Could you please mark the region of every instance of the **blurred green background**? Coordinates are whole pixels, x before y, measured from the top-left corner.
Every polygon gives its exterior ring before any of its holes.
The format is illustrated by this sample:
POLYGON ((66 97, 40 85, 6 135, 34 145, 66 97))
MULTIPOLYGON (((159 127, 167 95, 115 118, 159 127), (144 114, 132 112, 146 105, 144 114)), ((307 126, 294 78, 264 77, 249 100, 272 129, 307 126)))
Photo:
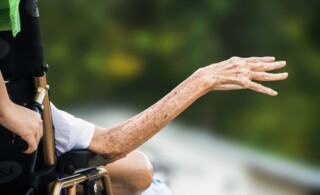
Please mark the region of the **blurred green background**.
POLYGON ((267 1, 247 0, 243 1, 231 0, 218 0, 194 1, 172 0, 153 1, 147 0, 119 0, 115 1, 101 0, 80 1, 76 0, 57 0, 53 1, 40 1, 42 30, 46 54, 46 61, 51 67, 48 75, 51 88, 52 100, 62 108, 76 107, 83 104, 112 102, 123 103, 142 110, 158 100, 188 76, 200 67, 227 59, 232 56, 274 56, 279 60, 287 60, 287 67, 283 70, 289 72, 289 78, 285 81, 265 84, 280 92, 276 98, 248 91, 216 92, 206 95, 189 108, 179 119, 211 129, 216 134, 272 154, 309 164, 318 166, 320 162, 320 129, 319 116, 320 104, 319 81, 320 71, 320 24, 320 1, 314 0, 297 1, 287 0, 280 1, 272 0, 267 1))

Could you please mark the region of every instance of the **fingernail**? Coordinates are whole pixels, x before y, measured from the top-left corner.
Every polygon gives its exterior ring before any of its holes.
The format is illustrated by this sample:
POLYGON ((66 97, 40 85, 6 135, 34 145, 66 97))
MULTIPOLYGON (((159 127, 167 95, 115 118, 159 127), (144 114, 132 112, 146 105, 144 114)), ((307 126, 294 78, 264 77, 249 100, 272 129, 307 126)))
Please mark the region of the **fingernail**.
POLYGON ((275 96, 279 94, 275 91, 272 91, 272 96, 275 96))
POLYGON ((286 61, 280 61, 281 63, 286 64, 286 61))

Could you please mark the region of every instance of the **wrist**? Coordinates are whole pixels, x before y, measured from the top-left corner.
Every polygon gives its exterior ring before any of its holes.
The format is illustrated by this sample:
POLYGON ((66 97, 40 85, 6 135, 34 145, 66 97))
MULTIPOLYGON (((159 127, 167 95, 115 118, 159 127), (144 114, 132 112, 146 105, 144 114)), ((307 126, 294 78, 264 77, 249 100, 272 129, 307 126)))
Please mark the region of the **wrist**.
POLYGON ((212 74, 210 78, 210 75, 208 73, 207 67, 202 67, 204 68, 200 68, 191 76, 195 78, 197 85, 198 86, 203 89, 203 92, 204 94, 209 92, 213 90, 215 83, 216 82, 213 75, 212 74))
POLYGON ((13 102, 8 98, 9 99, 0 101, 1 102, 0 105, 0 123, 4 117, 5 119, 5 117, 10 110, 11 110, 13 102))

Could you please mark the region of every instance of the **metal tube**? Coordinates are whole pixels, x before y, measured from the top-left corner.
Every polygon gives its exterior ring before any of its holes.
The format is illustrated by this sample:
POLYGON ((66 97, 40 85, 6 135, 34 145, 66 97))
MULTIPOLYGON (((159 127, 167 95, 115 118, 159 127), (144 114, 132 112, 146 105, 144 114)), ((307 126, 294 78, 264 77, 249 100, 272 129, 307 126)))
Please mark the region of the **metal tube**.
POLYGON ((72 186, 68 187, 68 191, 67 194, 70 195, 76 195, 76 184, 75 182, 72 186))
MULTIPOLYGON (((42 142, 43 142, 42 146, 43 146, 44 157, 44 161, 45 165, 51 166, 55 165, 56 161, 55 151, 54 136, 52 120, 51 118, 50 105, 48 93, 46 93, 43 103, 44 108, 43 113, 43 124, 44 132, 42 142)), ((46 78, 45 74, 44 76, 40 77, 35 77, 35 83, 36 87, 39 87, 48 90, 46 78)))
POLYGON ((105 177, 105 185, 107 185, 108 195, 114 195, 114 194, 111 187, 111 182, 110 177, 108 172, 105 168, 101 167, 99 167, 97 168, 98 172, 97 174, 89 175, 82 174, 80 173, 76 175, 71 176, 66 178, 61 179, 56 182, 55 183, 52 189, 52 191, 51 195, 60 195, 62 189, 65 188, 73 188, 74 185, 79 184, 89 179, 94 178, 105 177))
POLYGON ((37 89, 37 93, 35 99, 34 97, 34 101, 42 105, 43 105, 43 102, 46 95, 46 89, 39 87, 37 89))

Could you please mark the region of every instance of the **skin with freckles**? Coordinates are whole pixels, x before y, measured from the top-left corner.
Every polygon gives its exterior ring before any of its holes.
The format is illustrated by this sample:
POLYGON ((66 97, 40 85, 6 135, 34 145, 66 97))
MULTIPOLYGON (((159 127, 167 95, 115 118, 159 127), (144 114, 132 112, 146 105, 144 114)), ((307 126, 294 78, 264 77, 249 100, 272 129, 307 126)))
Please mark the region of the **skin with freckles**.
MULTIPOLYGON (((122 123, 115 127, 110 129, 96 126, 94 135, 88 149, 105 157, 108 163, 115 161, 116 162, 106 165, 111 175, 115 194, 139 194, 150 185, 153 171, 148 159, 142 154, 136 152, 130 153, 157 133, 166 125, 181 113, 196 100, 207 93, 220 90, 229 90, 250 89, 262 93, 273 96, 277 95, 277 92, 254 81, 276 81, 286 79, 288 75, 287 73, 267 73, 270 71, 282 68, 286 65, 286 61, 275 61, 275 57, 255 57, 247 58, 233 57, 228 60, 213 64, 207 66, 199 69, 170 92, 164 97, 146 110, 122 123)), ((36 113, 11 102, 8 96, 2 76, 0 71, 0 124, 18 135, 28 143, 29 147, 26 153, 32 153, 36 148, 42 135, 42 122, 40 116, 36 113)))
POLYGON ((218 73, 212 76, 210 80, 218 79, 216 85, 211 90, 225 90, 246 89, 250 89, 262 93, 273 96, 277 95, 277 92, 273 90, 262 85, 252 81, 252 80, 265 81, 271 81, 282 80, 288 77, 288 73, 276 73, 278 74, 270 73, 265 72, 269 71, 282 68, 286 65, 286 61, 279 61, 275 62, 273 57, 255 58, 257 57, 248 58, 244 58, 234 57, 230 59, 216 64, 214 64, 204 68, 210 69, 210 71, 214 70, 218 73))
MULTIPOLYGON (((225 61, 209 65, 198 70, 174 89, 162 99, 146 110, 116 127, 109 129, 97 128, 92 141, 88 149, 103 155, 108 161, 113 161, 122 157, 139 146, 159 131, 168 123, 199 98, 210 91, 225 90, 250 89, 262 93, 273 96, 277 95, 277 92, 254 81, 274 81, 287 79, 288 73, 267 73, 270 71, 282 68, 286 65, 286 61, 275 61, 275 57, 253 57, 247 58, 233 57, 225 61)), ((36 113, 13 103, 9 99, 1 72, 0 73, 0 124, 19 136, 29 144, 29 149, 24 153, 32 153, 36 148, 42 135, 42 122, 40 116, 36 113)))
POLYGON ((157 133, 166 125, 181 113, 195 101, 208 92, 220 90, 230 90, 249 89, 272 96, 277 95, 277 92, 254 81, 274 81, 283 80, 288 77, 288 73, 267 73, 270 71, 282 68, 286 65, 286 61, 275 61, 275 57, 253 57, 247 58, 233 57, 227 60, 209 65, 199 69, 170 92, 164 97, 146 110, 127 120, 115 127, 109 129, 100 127, 96 127, 96 131, 88 149, 105 157, 107 161, 111 162, 123 157, 130 152, 145 142, 157 133))

